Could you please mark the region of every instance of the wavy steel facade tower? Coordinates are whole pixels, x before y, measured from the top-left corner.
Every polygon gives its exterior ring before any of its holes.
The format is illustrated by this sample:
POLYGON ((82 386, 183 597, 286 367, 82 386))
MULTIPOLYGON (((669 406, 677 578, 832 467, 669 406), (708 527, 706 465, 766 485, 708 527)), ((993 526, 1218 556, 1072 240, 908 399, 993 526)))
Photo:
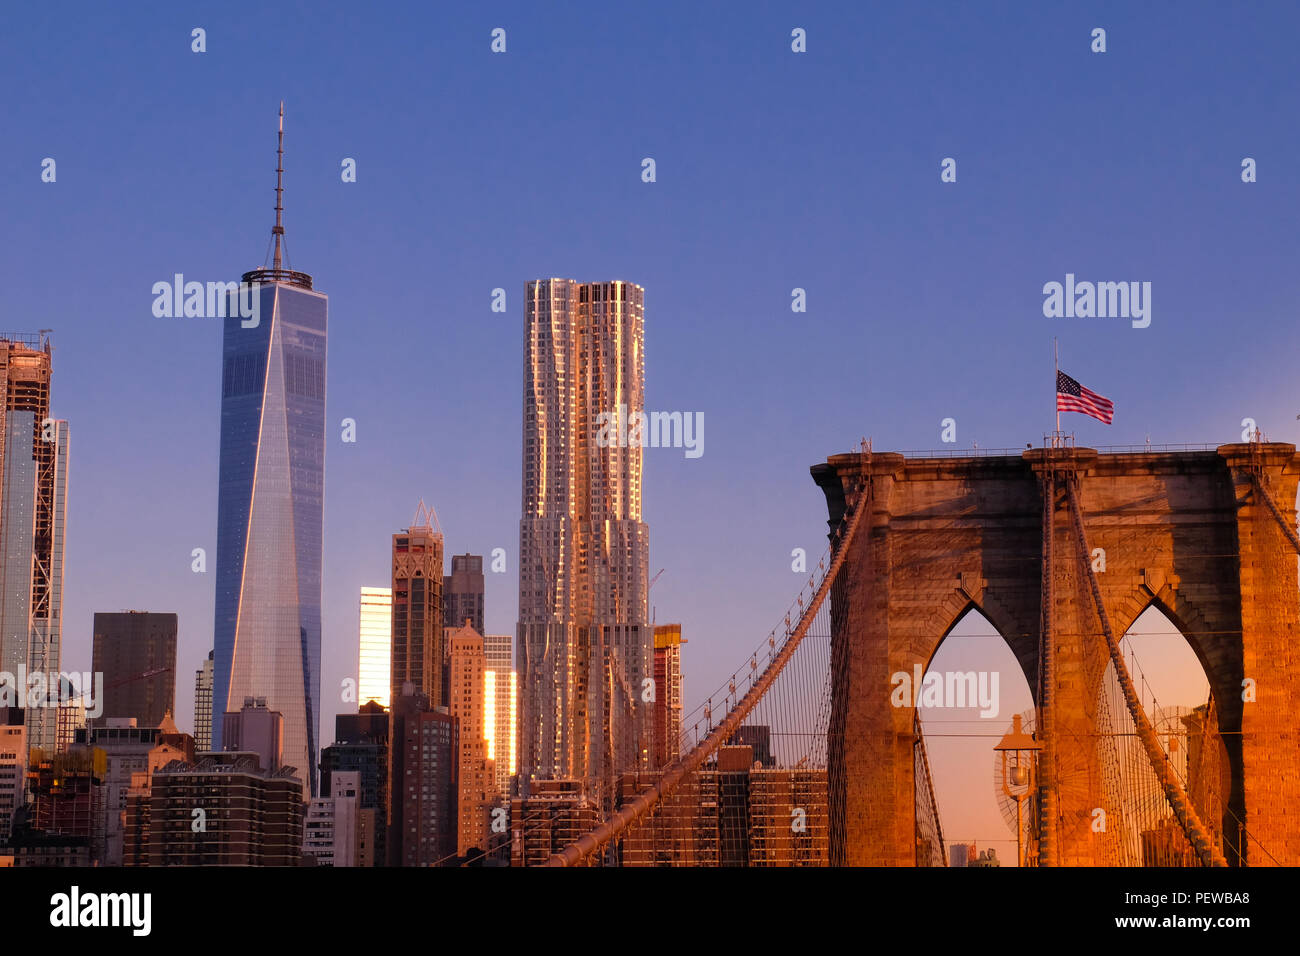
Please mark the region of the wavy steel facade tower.
MULTIPOLYGON (((49 418, 52 348, 43 331, 34 335, 0 334, 0 670, 16 676, 23 672, 55 675, 60 672, 63 571, 69 429, 66 421, 49 418)), ((54 752, 57 744, 57 706, 52 705, 24 709, 27 746, 54 752)), ((50 699, 62 692, 62 682, 51 681, 50 699)), ((26 693, 26 686, 13 692, 26 693)))
POLYGON ((256 284, 257 322, 235 315, 226 319, 224 333, 214 649, 213 750, 222 750, 222 715, 240 708, 245 698, 266 698, 268 709, 282 713, 284 724, 283 762, 299 773, 306 793, 316 794, 316 758, 320 692, 322 517, 325 440, 325 389, 328 298, 312 288, 311 276, 282 267, 282 176, 283 108, 281 118, 273 266, 243 274, 244 283, 256 284))
POLYGON ((639 442, 597 442, 600 415, 644 413, 644 289, 627 281, 585 284, 565 279, 531 281, 526 285, 522 502, 517 666, 521 671, 520 774, 524 794, 534 780, 566 778, 582 781, 589 796, 610 794, 618 772, 646 766, 648 720, 641 702, 642 679, 650 676, 653 634, 647 624, 648 529, 642 520, 642 449, 639 442))

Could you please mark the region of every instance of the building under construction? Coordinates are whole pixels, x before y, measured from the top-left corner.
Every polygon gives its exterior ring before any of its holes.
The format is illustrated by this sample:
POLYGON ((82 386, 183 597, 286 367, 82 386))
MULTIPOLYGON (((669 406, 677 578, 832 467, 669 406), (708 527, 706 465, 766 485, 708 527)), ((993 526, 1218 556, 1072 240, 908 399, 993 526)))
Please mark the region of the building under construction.
MULTIPOLYGON (((620 859, 623 866, 827 866, 828 803, 825 769, 793 769, 766 767, 756 761, 753 747, 721 746, 715 761, 690 776, 635 826, 628 829, 620 843, 620 859)), ((659 773, 626 774, 621 778, 620 795, 624 804, 656 783, 659 773)))
MULTIPOLYGON (((49 418, 52 350, 46 331, 34 334, 0 333, 0 670, 16 675, 25 668, 27 672, 56 676, 60 669, 64 533, 66 513, 68 422, 49 418)), ((25 708, 28 745, 52 751, 56 748, 56 709, 50 705, 25 708)))

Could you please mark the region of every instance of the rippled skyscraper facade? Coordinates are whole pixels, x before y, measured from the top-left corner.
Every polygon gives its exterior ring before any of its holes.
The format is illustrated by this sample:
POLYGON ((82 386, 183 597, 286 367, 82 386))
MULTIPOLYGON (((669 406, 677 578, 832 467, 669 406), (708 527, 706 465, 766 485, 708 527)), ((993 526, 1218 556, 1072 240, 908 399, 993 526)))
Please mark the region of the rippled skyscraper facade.
POLYGON ((533 280, 526 286, 522 513, 520 529, 519 623, 517 633, 521 715, 519 734, 521 784, 527 789, 530 780, 568 778, 582 781, 588 794, 609 796, 618 772, 645 766, 649 755, 647 705, 642 704, 642 681, 651 676, 652 632, 648 625, 648 530, 642 519, 642 448, 638 442, 599 442, 600 416, 644 412, 644 289, 629 282, 581 283, 566 279, 533 280))
POLYGON ((312 288, 311 276, 281 268, 281 204, 278 200, 274 267, 244 274, 244 283, 256 283, 256 321, 236 315, 226 319, 224 328, 214 647, 213 749, 220 749, 224 711, 238 711, 247 697, 262 698, 283 717, 283 764, 297 768, 307 790, 315 795, 320 697, 322 527, 325 442, 325 395, 328 298, 312 288))

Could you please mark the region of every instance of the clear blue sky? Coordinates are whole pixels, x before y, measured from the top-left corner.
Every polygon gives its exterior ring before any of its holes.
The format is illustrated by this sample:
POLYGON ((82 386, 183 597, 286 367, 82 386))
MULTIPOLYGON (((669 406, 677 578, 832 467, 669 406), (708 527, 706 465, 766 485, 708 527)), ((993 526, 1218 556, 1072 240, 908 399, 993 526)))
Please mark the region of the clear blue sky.
POLYGON ((437 508, 450 552, 507 550, 509 573, 488 576, 488 631, 514 633, 520 479, 522 288, 529 278, 627 279, 645 286, 648 406, 705 413, 705 456, 648 449, 644 495, 658 619, 684 623, 688 703, 723 679, 779 618, 798 588, 790 551, 822 552, 826 509, 807 467, 872 435, 877 449, 938 448, 942 418, 956 418, 958 446, 1021 447, 1052 427, 1052 336, 1060 336, 1063 368, 1117 404, 1113 427, 1068 415, 1081 444, 1236 441, 1248 415, 1276 441, 1300 436, 1295 388, 1300 81, 1293 48, 1300 21, 1295 6, 1186 3, 1024 4, 821 4, 490 4, 40 4, 8 10, 0 48, 5 107, 0 172, 7 330, 54 329, 53 407, 72 427, 64 667, 88 669, 92 612, 128 608, 179 612, 178 723, 190 726, 192 673, 211 647, 220 382, 220 322, 153 317, 151 286, 180 272, 199 281, 231 279, 263 262, 272 221, 276 108, 286 101, 286 221, 291 262, 330 296, 322 740, 331 741, 340 680, 355 673, 358 587, 387 583, 389 534, 408 523, 421 496, 437 508), (1152 282, 1152 322, 1044 318, 1042 286, 1070 271, 1081 279, 1152 282), (194 547, 208 548, 209 574, 189 570, 194 547), (492 28, 507 29, 507 54, 489 52, 492 28), (942 158, 957 159, 958 182, 940 183, 942 158), (792 28, 807 29, 807 54, 790 52, 792 28), (490 312, 492 288, 507 289, 507 314, 490 312), (1090 53, 1090 31, 1106 28, 1108 52, 1090 53), (358 421, 357 444, 340 442, 342 418, 358 421), (1240 162, 1256 158, 1259 182, 1242 184, 1240 162), (207 29, 207 53, 191 53, 192 28, 207 29), (807 313, 791 313, 792 288, 807 289, 807 313), (42 158, 57 160, 57 183, 41 183, 42 158), (641 182, 642 158, 657 160, 657 183, 641 182), (358 182, 340 181, 343 158, 357 160, 358 182))

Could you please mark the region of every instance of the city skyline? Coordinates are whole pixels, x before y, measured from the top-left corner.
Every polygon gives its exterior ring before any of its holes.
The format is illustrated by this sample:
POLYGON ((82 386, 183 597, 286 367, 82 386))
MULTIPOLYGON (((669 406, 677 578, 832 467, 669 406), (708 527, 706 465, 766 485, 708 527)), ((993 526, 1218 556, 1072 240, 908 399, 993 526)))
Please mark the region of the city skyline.
MULTIPOLYGON (((802 579, 791 571, 791 549, 821 554, 826 519, 807 467, 871 434, 877 448, 1021 448, 1050 429, 1049 339, 1059 335, 1070 370, 1118 401, 1116 425, 1072 424, 1085 445, 1236 441, 1249 417, 1276 441, 1300 438, 1287 355, 1295 348, 1294 185, 1281 174, 1296 134, 1269 117, 1295 93, 1281 40, 1192 11, 1181 23, 1142 10, 1108 14, 1112 37, 1127 37, 1094 70, 1084 46, 1056 93, 1111 120, 1066 151, 1072 127, 1019 78, 1053 73, 1055 57, 1024 38, 1049 37, 1058 50, 1083 29, 1042 12, 959 14, 931 33, 896 13, 806 17, 814 55, 792 68, 783 61, 790 16, 765 6, 745 25, 707 14, 697 36, 650 31, 651 50, 682 49, 687 75, 647 91, 631 78, 613 80, 620 98, 645 107, 644 135, 563 161, 549 155, 615 94, 585 89, 576 66, 538 80, 539 52, 591 45, 596 26, 516 11, 505 78, 488 73, 470 42, 447 56, 483 83, 473 102, 460 108, 435 95, 429 124, 391 133, 369 118, 335 129, 315 90, 327 77, 300 46, 277 61, 268 39, 252 38, 241 57, 270 64, 268 77, 180 75, 175 90, 148 91, 145 107, 182 118, 191 140, 211 123, 249 133, 213 143, 210 158, 185 141, 174 160, 145 155, 90 109, 106 103, 93 90, 82 107, 54 88, 37 105, 61 104, 56 116, 15 108, 22 155, 59 157, 58 183, 23 187, 23 165, 0 188, 33 236, 10 244, 16 273, 50 278, 49 249, 86 261, 90 291, 37 282, 15 290, 16 309, 55 327, 57 409, 76 425, 64 666, 89 663, 93 611, 155 604, 163 587, 180 615, 179 672, 200 666, 210 644, 217 556, 217 323, 150 315, 149 285, 177 273, 228 280, 266 222, 268 116, 282 93, 289 100, 295 143, 290 175, 295 252, 322 277, 343 312, 323 429, 329 472, 324 507, 323 630, 316 726, 327 744, 334 714, 350 710, 338 687, 356 672, 356 589, 384 577, 389 535, 421 494, 439 504, 450 552, 505 553, 505 572, 486 574, 487 632, 514 633, 517 612, 520 323, 525 283, 543 275, 632 276, 649 291, 647 407, 701 410, 710 417, 710 451, 698 462, 661 450, 646 450, 645 517, 654 532, 647 570, 667 569, 648 604, 692 636, 682 655, 689 706, 718 685, 780 615, 802 579), (1041 286, 1066 274, 1152 280, 1153 324, 1044 317, 1041 286), (948 88, 886 50, 864 60, 855 38, 884 34, 939 51, 970 84, 948 88), (1204 58, 1239 56, 1249 40, 1262 95, 1226 114, 1226 92, 1202 75, 1204 58), (772 56, 742 110, 682 106, 692 85, 711 81, 734 98, 748 61, 772 56), (616 210, 639 227, 611 240, 574 230, 585 203, 616 210), (165 193, 219 197, 221 212, 179 217, 165 193), (865 88, 893 91, 861 125, 839 125, 865 88), (574 120, 535 121, 529 108, 546 98, 579 100, 574 120), (122 197, 98 198, 97 156, 74 145, 96 140, 122 197), (139 227, 112 238, 86 222, 76 203, 139 227), (507 158, 510 125, 541 141, 526 163, 507 158), (410 412, 376 381, 383 376, 420 383, 410 412), (374 277, 420 277, 377 302, 374 277), (469 119, 465 142, 446 144, 433 130, 469 119), (1258 155, 1261 181, 1241 183, 1240 159, 1258 155), (956 155, 958 182, 940 184, 940 160, 956 155), (521 60, 535 91, 514 103, 521 60), (790 312, 791 288, 807 289, 808 313, 790 312), (339 181, 338 162, 357 158, 357 183, 339 181), (146 450, 144 470, 123 462, 123 446, 146 450), (659 159, 657 182, 640 181, 643 156, 659 159), (983 236, 1007 231, 995 254, 977 247, 983 236), (357 422, 357 442, 341 441, 343 418, 357 422), (976 93, 985 104, 982 123, 966 117, 976 93), (193 548, 207 550, 207 572, 193 572, 193 548), (958 440, 945 445, 940 423, 952 416, 958 440), (770 197, 761 214, 744 208, 754 193, 770 197), (505 314, 491 311, 494 289, 505 289, 505 314), (1150 108, 1176 89, 1170 109, 1150 108), (1136 142, 1144 159, 1122 161, 1136 142), (106 361, 123 371, 105 382, 106 361)), ((136 46, 95 54, 99 63, 176 42, 167 31, 130 15, 136 46)), ((424 61, 411 40, 388 51, 397 76, 420 76, 424 61)), ((90 34, 79 35, 57 62, 85 83, 90 34)), ((41 76, 30 54, 14 54, 23 75, 41 76)), ((370 47, 389 34, 370 23, 359 28, 370 47)), ((453 14, 452 27, 476 36, 477 20, 453 14)), ((194 64, 182 46, 166 68, 194 64)), ((342 39, 325 37, 325 51, 343 56, 342 39)), ((375 94, 341 93, 353 107, 375 94)))

